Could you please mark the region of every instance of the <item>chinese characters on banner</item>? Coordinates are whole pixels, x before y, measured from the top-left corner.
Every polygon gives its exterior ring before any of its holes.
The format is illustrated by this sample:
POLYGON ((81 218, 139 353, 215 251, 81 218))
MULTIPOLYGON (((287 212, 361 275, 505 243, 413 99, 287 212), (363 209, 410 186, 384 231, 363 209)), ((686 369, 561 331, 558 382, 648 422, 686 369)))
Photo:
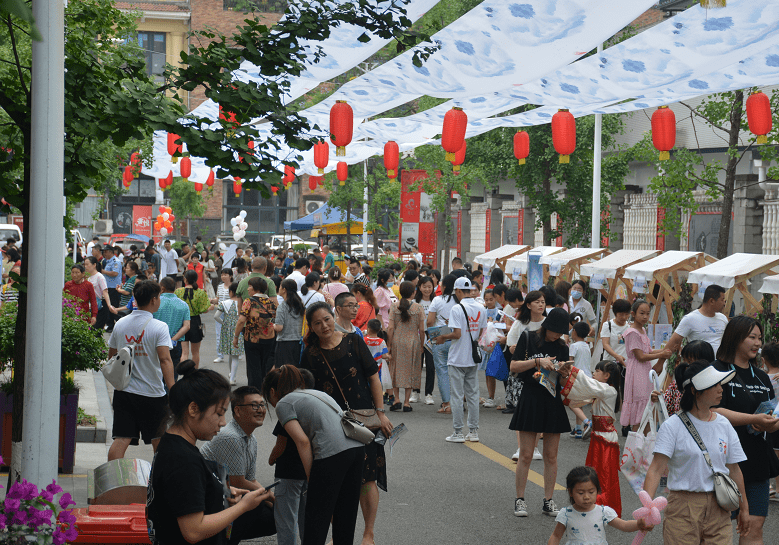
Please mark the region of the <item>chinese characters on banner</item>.
POLYGON ((420 180, 427 178, 427 172, 423 170, 401 170, 401 183, 400 232, 399 248, 401 253, 410 253, 412 246, 417 245, 421 254, 427 255, 436 253, 436 247, 435 214, 432 208, 431 198, 419 188, 415 188, 420 180))
POLYGON ((485 252, 489 252, 491 249, 490 245, 491 231, 491 224, 492 210, 487 208, 486 215, 486 223, 485 246, 485 252))
POLYGON ((134 205, 132 210, 133 224, 132 233, 143 235, 150 237, 152 236, 151 227, 152 206, 134 205))

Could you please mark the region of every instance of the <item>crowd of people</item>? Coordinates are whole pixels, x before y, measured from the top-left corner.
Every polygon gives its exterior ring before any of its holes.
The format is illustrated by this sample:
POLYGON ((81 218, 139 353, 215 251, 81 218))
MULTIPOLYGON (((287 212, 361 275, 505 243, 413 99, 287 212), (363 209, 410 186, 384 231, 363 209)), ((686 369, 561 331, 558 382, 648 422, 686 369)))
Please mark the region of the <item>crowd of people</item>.
MULTIPOLYGON (((510 415, 505 424, 517 434, 515 516, 531 515, 524 494, 532 461, 543 462, 544 498, 540 513, 556 517, 557 524, 548 542, 605 543, 604 524, 623 531, 652 530, 645 523, 621 520, 619 433, 637 432, 647 405, 663 398, 671 416, 660 427, 644 487, 651 497, 660 491, 660 478, 667 475, 668 507, 662 532, 667 543, 732 543, 731 518, 736 520, 741 543, 763 543, 763 526, 776 490, 771 481, 779 475, 779 419, 756 410, 764 402, 775 401, 779 384, 779 344, 762 345, 762 325, 753 317, 724 315, 725 288, 708 285, 699 308, 682 318, 665 348, 653 348, 646 331, 652 305, 643 299, 613 301, 611 314, 600 328, 584 280, 563 281, 528 292, 512 284, 498 267, 485 274, 455 258, 449 275, 413 260, 376 271, 352 258, 342 273, 327 246, 310 254, 242 249, 226 265, 219 251, 211 255, 200 241, 173 250, 171 243, 126 251, 92 242, 83 263, 74 263, 65 291, 83 304, 83 316, 96 330, 108 332, 109 356, 134 343, 134 366, 129 386, 113 395, 114 423, 109 459, 124 457, 127 447, 142 439, 155 449, 149 504, 150 535, 159 543, 222 542, 276 534, 280 543, 324 544, 331 523, 333 544, 352 543, 359 508, 365 523, 362 544, 371 545, 381 489, 387 491, 387 466, 382 442, 364 445, 344 435, 340 421, 344 410, 362 414, 375 432, 389 438, 394 428, 387 413, 412 411, 415 402, 433 406, 436 386, 441 400, 436 412, 452 416, 448 443, 479 442, 479 410, 496 410, 510 415), (590 443, 584 466, 572 468, 566 479, 571 505, 560 510, 553 496, 558 470, 557 456, 562 436, 590 443), (275 491, 256 481, 257 444, 251 433, 263 423, 269 403, 279 416, 269 463, 275 466, 275 491), (731 513, 719 507, 714 492, 714 474, 730 475, 741 494, 739 509, 731 513), (217 362, 229 361, 227 377, 200 366, 200 346, 204 341, 217 347, 217 362), (661 374, 667 359, 679 352, 679 361, 661 389, 650 379, 650 370, 661 374), (497 332, 495 349, 487 353, 478 342, 490 323, 497 332), (495 361, 509 372, 501 390, 490 368, 495 361), (248 385, 235 388, 243 357, 248 385), (593 339, 602 341, 602 354, 593 357, 593 339), (213 334, 204 316, 215 309, 213 334), (482 371, 486 376, 486 393, 479 390, 482 371), (225 427, 227 409, 234 417, 225 427)), ((12 300, 15 250, 6 249, 3 272, 9 278, 0 294, 2 302, 12 300)))

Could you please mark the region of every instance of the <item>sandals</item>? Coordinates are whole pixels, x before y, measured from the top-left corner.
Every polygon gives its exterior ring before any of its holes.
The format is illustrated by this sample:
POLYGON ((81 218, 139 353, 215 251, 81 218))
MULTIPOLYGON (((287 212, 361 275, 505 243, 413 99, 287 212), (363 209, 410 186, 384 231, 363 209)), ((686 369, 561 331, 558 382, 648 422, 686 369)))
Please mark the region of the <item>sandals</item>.
POLYGON ((448 405, 444 406, 443 402, 440 407, 437 411, 437 413, 447 414, 451 414, 451 407, 448 405))
POLYGON ((394 412, 402 410, 403 405, 399 402, 398 402, 391 405, 389 410, 394 412))
POLYGON ((410 412, 414 409, 410 406, 408 406, 404 405, 402 409, 403 412, 410 412))

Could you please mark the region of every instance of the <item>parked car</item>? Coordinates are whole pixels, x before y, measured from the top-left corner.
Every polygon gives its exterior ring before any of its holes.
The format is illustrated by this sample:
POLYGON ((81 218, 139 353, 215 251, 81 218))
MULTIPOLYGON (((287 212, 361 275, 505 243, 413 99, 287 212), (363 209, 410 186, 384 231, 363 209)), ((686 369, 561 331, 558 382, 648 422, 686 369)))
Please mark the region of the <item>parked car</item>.
POLYGON ((16 245, 21 249, 23 242, 23 238, 21 230, 18 225, 12 224, 0 224, 0 243, 3 244, 10 238, 14 238, 16 241, 16 245))
POLYGON ((269 248, 274 251, 281 248, 287 248, 289 242, 296 243, 302 243, 305 241, 303 239, 295 235, 273 235, 269 242, 269 248))

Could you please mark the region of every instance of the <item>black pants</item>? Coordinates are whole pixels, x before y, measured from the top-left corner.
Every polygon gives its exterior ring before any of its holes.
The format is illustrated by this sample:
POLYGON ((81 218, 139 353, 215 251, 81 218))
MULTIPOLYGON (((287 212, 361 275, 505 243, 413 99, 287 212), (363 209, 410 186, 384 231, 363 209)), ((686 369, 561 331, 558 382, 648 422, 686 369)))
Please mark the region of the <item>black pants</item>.
POLYGON ((261 339, 256 344, 244 339, 248 385, 256 387, 261 391, 263 381, 268 372, 273 368, 275 361, 275 339, 261 339))
POLYGON ((288 364, 298 367, 300 363, 301 349, 301 345, 300 341, 276 341, 275 352, 275 365, 279 367, 288 364))
POLYGON ((173 349, 170 349, 170 354, 173 366, 174 372, 174 381, 177 381, 179 376, 176 369, 181 360, 182 352, 181 339, 175 343, 176 344, 173 349))
POLYGON ((229 545, 236 545, 242 540, 255 539, 276 534, 276 529, 273 508, 264 502, 256 508, 238 517, 233 523, 229 541, 229 545))
MULTIPOLYGON (((111 304, 114 308, 118 308, 121 300, 121 296, 115 288, 108 288, 108 293, 111 304)), ((117 314, 113 314, 105 308, 106 312, 106 324, 109 329, 113 329, 114 323, 121 317, 117 314)))
POLYGON ((324 459, 314 460, 308 485, 303 545, 325 545, 329 527, 332 518, 332 545, 353 545, 361 488, 364 459, 364 447, 356 447, 324 459))
MULTIPOLYGON (((421 365, 424 364, 425 368, 425 395, 432 395, 435 383, 435 375, 436 373, 432 353, 423 348, 421 361, 422 361, 421 365)), ((415 389, 415 393, 420 391, 415 389)))

